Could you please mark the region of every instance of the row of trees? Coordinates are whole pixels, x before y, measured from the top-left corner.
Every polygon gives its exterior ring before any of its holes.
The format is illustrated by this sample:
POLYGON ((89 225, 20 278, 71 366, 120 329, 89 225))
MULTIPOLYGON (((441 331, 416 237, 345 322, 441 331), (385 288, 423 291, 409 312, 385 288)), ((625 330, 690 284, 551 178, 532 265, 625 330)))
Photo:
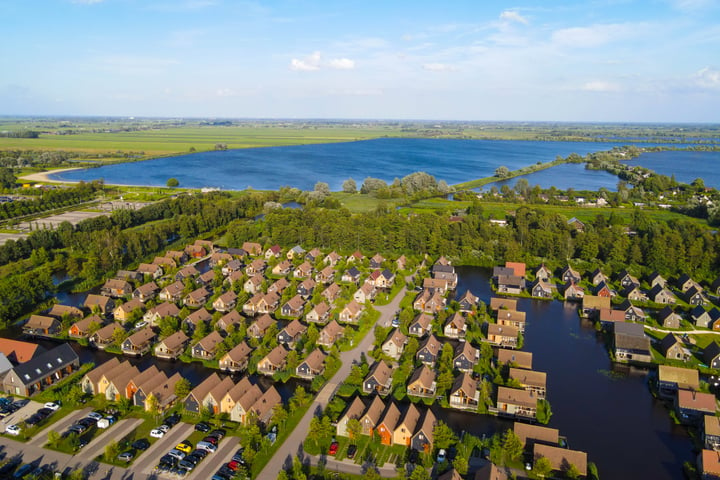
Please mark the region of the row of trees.
MULTIPOLYGON (((21 200, 10 202, 0 203, 0 220, 9 219, 42 212, 53 209, 75 205, 92 199, 103 189, 102 182, 94 181, 90 183, 80 183, 77 187, 45 190, 46 189, 30 189, 22 193, 30 195, 35 195, 38 197, 31 200, 21 200)), ((12 180, 14 185, 14 175, 11 179, 7 174, 8 169, 0 168, 0 185, 5 185, 12 180)))

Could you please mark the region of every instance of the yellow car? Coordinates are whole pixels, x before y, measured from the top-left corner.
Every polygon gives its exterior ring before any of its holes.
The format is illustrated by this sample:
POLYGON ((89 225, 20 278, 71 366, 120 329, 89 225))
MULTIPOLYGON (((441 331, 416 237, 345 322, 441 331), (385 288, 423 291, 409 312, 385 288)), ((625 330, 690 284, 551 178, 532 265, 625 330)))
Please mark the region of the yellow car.
POLYGON ((193 449, 192 445, 189 442, 185 441, 178 444, 175 448, 178 450, 183 452, 187 454, 189 454, 193 449))

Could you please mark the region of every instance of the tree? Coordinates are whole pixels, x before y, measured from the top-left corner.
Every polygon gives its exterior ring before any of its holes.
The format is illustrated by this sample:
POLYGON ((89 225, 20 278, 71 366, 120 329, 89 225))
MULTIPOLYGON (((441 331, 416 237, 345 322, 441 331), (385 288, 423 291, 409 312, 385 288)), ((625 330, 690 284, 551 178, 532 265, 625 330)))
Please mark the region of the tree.
POLYGON ((346 428, 349 438, 354 441, 358 439, 362 432, 362 426, 360 422, 357 418, 352 418, 348 420, 346 428))
POLYGON ((277 425, 281 428, 284 427, 288 417, 288 412, 282 403, 277 403, 273 408, 273 412, 271 420, 271 423, 277 425))
POLYGON ((157 418, 160 412, 160 407, 158 399, 154 393, 150 393, 146 398, 145 402, 146 410, 150 413, 157 418))
POLYGON ((179 186, 179 182, 177 179, 177 178, 172 177, 168 179, 166 185, 169 187, 177 187, 179 186))
POLYGON ((52 430, 48 432, 48 439, 47 443, 52 447, 56 447, 61 437, 59 433, 54 430, 52 430))
POLYGON ((578 467, 573 464, 569 464, 565 471, 565 476, 569 478, 570 479, 576 479, 580 478, 581 474, 581 473, 578 468, 578 467))
POLYGON ((548 424, 552 415, 552 412, 550 404, 547 400, 543 399, 539 399, 537 403, 537 412, 536 416, 538 421, 543 424, 548 424))
POLYGON ((342 187, 343 192, 352 194, 357 193, 357 185, 354 179, 350 178, 349 178, 343 182, 342 187))
POLYGON ((331 191, 328 183, 324 182, 317 182, 314 187, 314 191, 324 196, 326 196, 330 195, 331 191))
POLYGON ((541 456, 535 460, 532 470, 534 474, 540 478, 544 478, 552 472, 552 466, 550 460, 545 457, 541 456))
POLYGON ((509 428, 505 433, 503 444, 503 451, 505 455, 510 461, 515 462, 519 461, 522 457, 524 447, 522 442, 515 432, 509 428))
POLYGON ((106 461, 112 461, 116 459, 120 452, 120 447, 116 441, 112 441, 106 445, 104 452, 104 456, 106 461))
POLYGON ((508 168, 504 166, 501 166, 497 167, 494 173, 495 176, 500 178, 504 178, 508 177, 510 172, 508 168))
POLYGON ((190 382, 186 378, 182 378, 175 383, 174 392, 178 399, 183 399, 192 391, 192 386, 190 382))
POLYGON ((434 427, 433 432, 434 443, 437 448, 442 448, 446 449, 457 443, 458 439, 455 433, 446 423, 441 420, 439 420, 434 427))
POLYGON ((469 467, 469 463, 467 458, 463 456, 459 455, 453 460, 453 467, 462 475, 467 474, 469 467))
POLYGON ((411 480, 430 480, 431 478, 430 474, 427 469, 422 466, 416 466, 413 471, 408 478, 411 480))
POLYGON ((87 477, 84 470, 80 468, 79 468, 75 470, 74 470, 69 474, 68 479, 69 480, 86 480, 87 477))

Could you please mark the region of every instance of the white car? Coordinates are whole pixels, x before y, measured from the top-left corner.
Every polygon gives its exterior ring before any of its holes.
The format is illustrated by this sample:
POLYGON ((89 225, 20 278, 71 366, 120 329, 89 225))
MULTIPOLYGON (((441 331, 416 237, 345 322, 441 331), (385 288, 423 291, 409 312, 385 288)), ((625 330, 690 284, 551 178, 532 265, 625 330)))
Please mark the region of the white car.
POLYGON ((97 412, 92 412, 87 415, 87 418, 90 418, 96 421, 97 421, 103 418, 103 415, 97 412))
POLYGON ((135 325, 135 329, 139 330, 147 326, 148 324, 148 322, 146 321, 141 321, 135 325))
POLYGON ((150 436, 156 438, 162 438, 165 434, 165 432, 159 429, 154 429, 150 431, 150 436))
POLYGON ((60 404, 55 402, 49 402, 44 404, 44 408, 47 408, 54 411, 59 409, 60 408, 60 404))
POLYGON ((21 430, 21 429, 18 425, 14 424, 9 426, 5 428, 5 433, 16 436, 20 434, 21 430))

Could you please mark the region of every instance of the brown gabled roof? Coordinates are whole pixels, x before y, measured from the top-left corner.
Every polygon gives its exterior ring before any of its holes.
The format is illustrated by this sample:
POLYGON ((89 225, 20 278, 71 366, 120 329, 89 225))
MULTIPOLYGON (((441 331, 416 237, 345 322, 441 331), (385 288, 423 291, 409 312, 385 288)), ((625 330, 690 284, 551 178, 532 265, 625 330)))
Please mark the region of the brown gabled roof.
POLYGON ((89 371, 87 373, 85 376, 91 381, 93 385, 97 385, 97 381, 98 382, 102 376, 119 365, 120 365, 120 360, 116 357, 112 357, 111 359, 103 363, 89 371))
POLYGON ((117 389, 123 394, 129 382, 140 375, 138 368, 130 364, 129 361, 125 361, 118 367, 112 370, 107 374, 105 376, 109 382, 114 384, 117 389))
POLYGON ((276 347, 265 356, 263 360, 267 360, 273 365, 277 366, 283 364, 289 352, 281 345, 279 345, 276 347))
POLYGON ((228 304, 233 302, 237 300, 238 296, 237 295, 234 291, 230 290, 220 295, 216 300, 216 301, 220 301, 224 303, 224 304, 228 304))
POLYGON ((433 432, 436 421, 436 417, 430 408, 425 409, 425 414, 418 430, 415 434, 422 431, 425 436, 431 444, 433 441, 433 432))
POLYGON ((121 279, 117 279, 113 278, 114 279, 108 279, 103 286, 104 289, 112 289, 127 290, 131 288, 131 285, 126 281, 121 279))
POLYGON ((300 295, 296 295, 286 302, 286 305, 294 311, 302 309, 305 303, 305 301, 300 295))
POLYGON ((373 426, 378 425, 382 414, 385 409, 385 406, 382 400, 379 396, 374 396, 373 400, 368 408, 364 414, 361 418, 368 418, 371 422, 373 426))
POLYGON ((253 242, 244 242, 241 248, 247 252, 252 255, 256 255, 262 253, 262 247, 259 243, 253 242))
POLYGON ((263 394, 262 390, 260 389, 258 385, 251 385, 247 390, 240 398, 236 403, 240 405, 245 412, 249 411, 255 403, 263 394))
POLYGON ((318 316, 321 317, 327 313, 330 309, 330 306, 324 301, 323 301, 316 305, 315 305, 311 311, 315 311, 318 316))
POLYGON ((518 329, 515 327, 510 325, 506 325, 488 324, 488 336, 492 335, 496 335, 508 337, 518 337, 518 329))
POLYGON ((495 464, 491 463, 487 463, 477 471, 475 475, 474 480, 507 480, 509 478, 504 469, 499 468, 495 464))
POLYGON ((143 384, 147 382, 147 380, 154 377, 160 373, 158 369, 155 365, 151 365, 151 366, 141 372, 136 376, 128 380, 128 384, 131 380, 135 385, 136 387, 143 384))
POLYGON ((524 445, 526 445, 528 440, 555 445, 559 445, 559 430, 551 428, 536 425, 532 425, 520 422, 514 422, 514 432, 519 438, 524 445))
POLYGON ((141 345, 147 342, 155 336, 154 331, 149 327, 145 327, 127 338, 132 344, 137 345, 141 345))
POLYGON ((478 389, 478 381, 473 379, 472 376, 466 373, 462 373, 456 377, 450 392, 451 395, 460 390, 462 390, 465 395, 472 397, 478 389))
POLYGON ((144 304, 140 300, 136 298, 132 298, 132 299, 124 303, 116 308, 116 311, 119 310, 125 313, 130 313, 136 309, 144 309, 144 304))
POLYGON ((159 290, 159 288, 155 282, 151 281, 138 287, 135 291, 142 295, 148 295, 158 290, 159 290))
POLYGON ((420 418, 420 412, 418 408, 411 402, 409 405, 397 426, 403 425, 410 434, 414 433, 420 418))
POLYGON ((517 299, 502 298, 496 297, 490 298, 490 306, 491 310, 501 310, 499 309, 516 310, 517 308, 517 299))
POLYGON ((389 431, 392 434, 400 419, 401 413, 394 401, 390 401, 390 403, 386 410, 380 423, 384 425, 389 431))
POLYGON ((459 329, 462 330, 466 323, 465 317, 460 313, 456 312, 446 320, 445 325, 446 327, 452 323, 459 329))
POLYGON ((602 297, 591 295, 585 295, 583 298, 583 302, 582 304, 584 309, 594 309, 611 308, 611 299, 608 297, 602 297))
POLYGON ((257 418, 262 421, 266 421, 271 414, 274 407, 282 402, 281 397, 275 387, 271 386, 253 405, 251 408, 256 414, 257 418))
POLYGON ((345 307, 343 311, 347 310, 352 316, 358 315, 357 314, 362 311, 363 307, 358 304, 353 298, 345 307))
POLYGON ((392 376, 392 370, 382 359, 373 366, 368 375, 368 378, 375 378, 379 385, 386 385, 392 376))
POLYGON ((219 343, 222 343, 223 339, 219 332, 213 331, 198 342, 197 344, 201 346, 206 352, 210 353, 214 351, 219 343))
POLYGON ((463 480, 462 477, 458 471, 454 468, 453 468, 442 474, 437 477, 437 480, 463 480))
POLYGON ((210 292, 204 287, 201 287, 189 293, 187 296, 197 302, 201 301, 210 296, 210 292))
POLYGON ((36 328, 45 329, 49 328, 53 326, 58 326, 59 322, 56 318, 52 317, 45 316, 39 315, 31 315, 25 324, 25 327, 32 328, 36 328))
POLYGON ((312 370, 317 371, 321 370, 324 362, 327 356, 323 351, 317 348, 308 355, 302 363, 306 363, 312 370))
POLYGON ((252 351, 252 348, 244 341, 243 341, 232 349, 225 355, 234 362, 240 363, 244 359, 248 358, 252 351))
POLYGON ((658 376, 659 381, 671 382, 677 384, 679 388, 699 390, 699 374, 698 370, 664 365, 659 365, 658 376))
POLYGON ((221 318, 218 322, 219 325, 222 321, 223 329, 226 330, 231 325, 236 325, 240 323, 243 319, 243 318, 237 310, 232 310, 221 318))
MULTIPOLYGON (((153 387, 151 392, 158 400, 160 406, 164 407, 170 404, 176 399, 175 386, 183 377, 178 371, 173 376, 153 387)), ((165 378, 164 374, 157 376, 160 378, 165 378)))
POLYGON ((79 318, 83 316, 83 312, 77 307, 58 304, 54 304, 47 312, 47 316, 55 317, 59 319, 64 315, 68 315, 72 317, 77 317, 79 318))
POLYGON ((191 323, 196 326, 201 322, 210 322, 212 319, 212 315, 203 307, 200 308, 189 315, 185 318, 185 322, 191 323))
POLYGON ((291 338, 295 338, 296 336, 301 334, 307 330, 307 327, 302 324, 299 320, 295 319, 285 326, 284 330, 291 338))
POLYGON ((72 324, 70 328, 74 326, 81 332, 86 332, 93 321, 94 321, 102 326, 102 321, 99 316, 95 315, 87 317, 76 322, 72 324))
POLYGON ((423 365, 414 371, 408 382, 409 386, 413 384, 418 383, 425 389, 429 389, 432 387, 432 383, 435 382, 436 376, 435 372, 425 365, 423 365))
POLYGON ((269 292, 274 291, 278 292, 282 292, 283 290, 289 286, 289 281, 285 278, 284 277, 279 279, 271 285, 268 289, 269 292))
POLYGON ((189 395, 192 395, 199 403, 204 399, 211 390, 221 383, 221 379, 217 373, 213 372, 212 374, 191 391, 189 395))
POLYGON ((720 418, 714 415, 704 415, 704 431, 705 435, 720 436, 720 418))
POLYGON ((421 345, 419 350, 427 349, 432 355, 437 356, 439 355, 442 348, 441 342, 432 334, 424 341, 425 342, 421 345))
POLYGON ((228 398, 234 403, 238 402, 250 389, 252 385, 248 377, 244 376, 241 380, 234 385, 225 395, 223 398, 223 401, 228 398))
POLYGON ((509 377, 518 381, 523 385, 542 387, 546 387, 547 375, 545 372, 514 368, 509 368, 509 377))
POLYGON ((336 283, 331 283, 324 291, 323 289, 322 295, 326 297, 336 297, 338 293, 339 293, 341 289, 339 285, 336 283))
POLYGON ((208 393, 205 398, 209 396, 213 398, 217 403, 219 405, 223 398, 235 385, 235 384, 230 376, 227 376, 208 393))
POLYGON ((506 310, 502 309, 497 311, 497 317, 498 321, 521 322, 526 322, 526 312, 520 311, 510 310, 506 310))
POLYGON ((424 313, 419 313, 421 314, 417 315, 411 324, 411 326, 418 324, 424 329, 427 329, 430 325, 432 321, 432 317, 431 316, 424 313))
POLYGON ((532 352, 527 352, 514 350, 504 349, 498 349, 497 354, 497 358, 499 363, 503 364, 508 363, 513 363, 517 365, 522 368, 532 368, 532 352))
POLYGON ((179 347, 189 340, 189 337, 182 331, 178 331, 165 338, 162 342, 168 350, 173 350, 179 347))
POLYGON ((552 466, 553 470, 562 471, 570 465, 574 465, 578 470, 582 476, 587 475, 587 453, 563 448, 545 445, 538 443, 534 445, 533 454, 535 461, 540 457, 546 457, 552 466))
POLYGON ((178 260, 182 259, 186 256, 184 252, 180 251, 170 250, 168 252, 167 250, 165 256, 171 258, 178 260))
POLYGON ((166 286, 162 289, 163 292, 167 292, 167 294, 171 296, 175 296, 183 292, 184 288, 184 284, 180 281, 176 281, 176 282, 166 286))
POLYGON ((216 272, 213 270, 208 270, 208 271, 204 273, 199 276, 199 280, 200 280, 205 283, 210 283, 214 280, 216 276, 216 272))
POLYGON ((325 326, 321 332, 324 332, 326 336, 335 337, 341 335, 344 331, 344 327, 340 326, 338 322, 333 319, 325 326))
POLYGON ((605 322, 625 322, 625 311, 616 309, 606 308, 600 308, 599 313, 599 317, 600 321, 605 322))
POLYGON ((123 329, 122 325, 116 322, 107 325, 98 330, 95 334, 99 340, 106 340, 111 338, 117 329, 123 329))
POLYGON ((263 332, 269 328, 269 327, 275 323, 275 320, 268 314, 264 314, 258 318, 254 323, 261 332, 263 332))
POLYGON ((159 264, 154 264, 156 263, 151 264, 145 263, 140 263, 137 268, 136 271, 140 273, 147 274, 154 274, 158 269, 158 268, 162 269, 159 264))
POLYGON ((468 360, 476 360, 478 357, 478 349, 473 346, 470 342, 460 342, 460 343, 457 349, 457 353, 455 354, 454 359, 463 354, 468 360))
POLYGON ((156 313, 162 317, 166 317, 170 316, 170 317, 179 315, 180 311, 177 306, 173 303, 167 301, 163 303, 154 307, 149 311, 152 313, 156 313))
POLYGON ((340 418, 344 418, 353 419, 351 418, 360 419, 365 409, 365 406, 359 396, 356 396, 353 401, 340 418))
POLYGON ((402 333, 399 328, 395 328, 390 334, 388 338, 384 343, 390 342, 394 343, 396 346, 400 347, 404 345, 407 341, 407 336, 402 333))
POLYGON ((537 397, 527 390, 510 388, 500 386, 498 389, 497 399, 499 404, 501 402, 525 407, 536 408, 537 406, 537 397))

